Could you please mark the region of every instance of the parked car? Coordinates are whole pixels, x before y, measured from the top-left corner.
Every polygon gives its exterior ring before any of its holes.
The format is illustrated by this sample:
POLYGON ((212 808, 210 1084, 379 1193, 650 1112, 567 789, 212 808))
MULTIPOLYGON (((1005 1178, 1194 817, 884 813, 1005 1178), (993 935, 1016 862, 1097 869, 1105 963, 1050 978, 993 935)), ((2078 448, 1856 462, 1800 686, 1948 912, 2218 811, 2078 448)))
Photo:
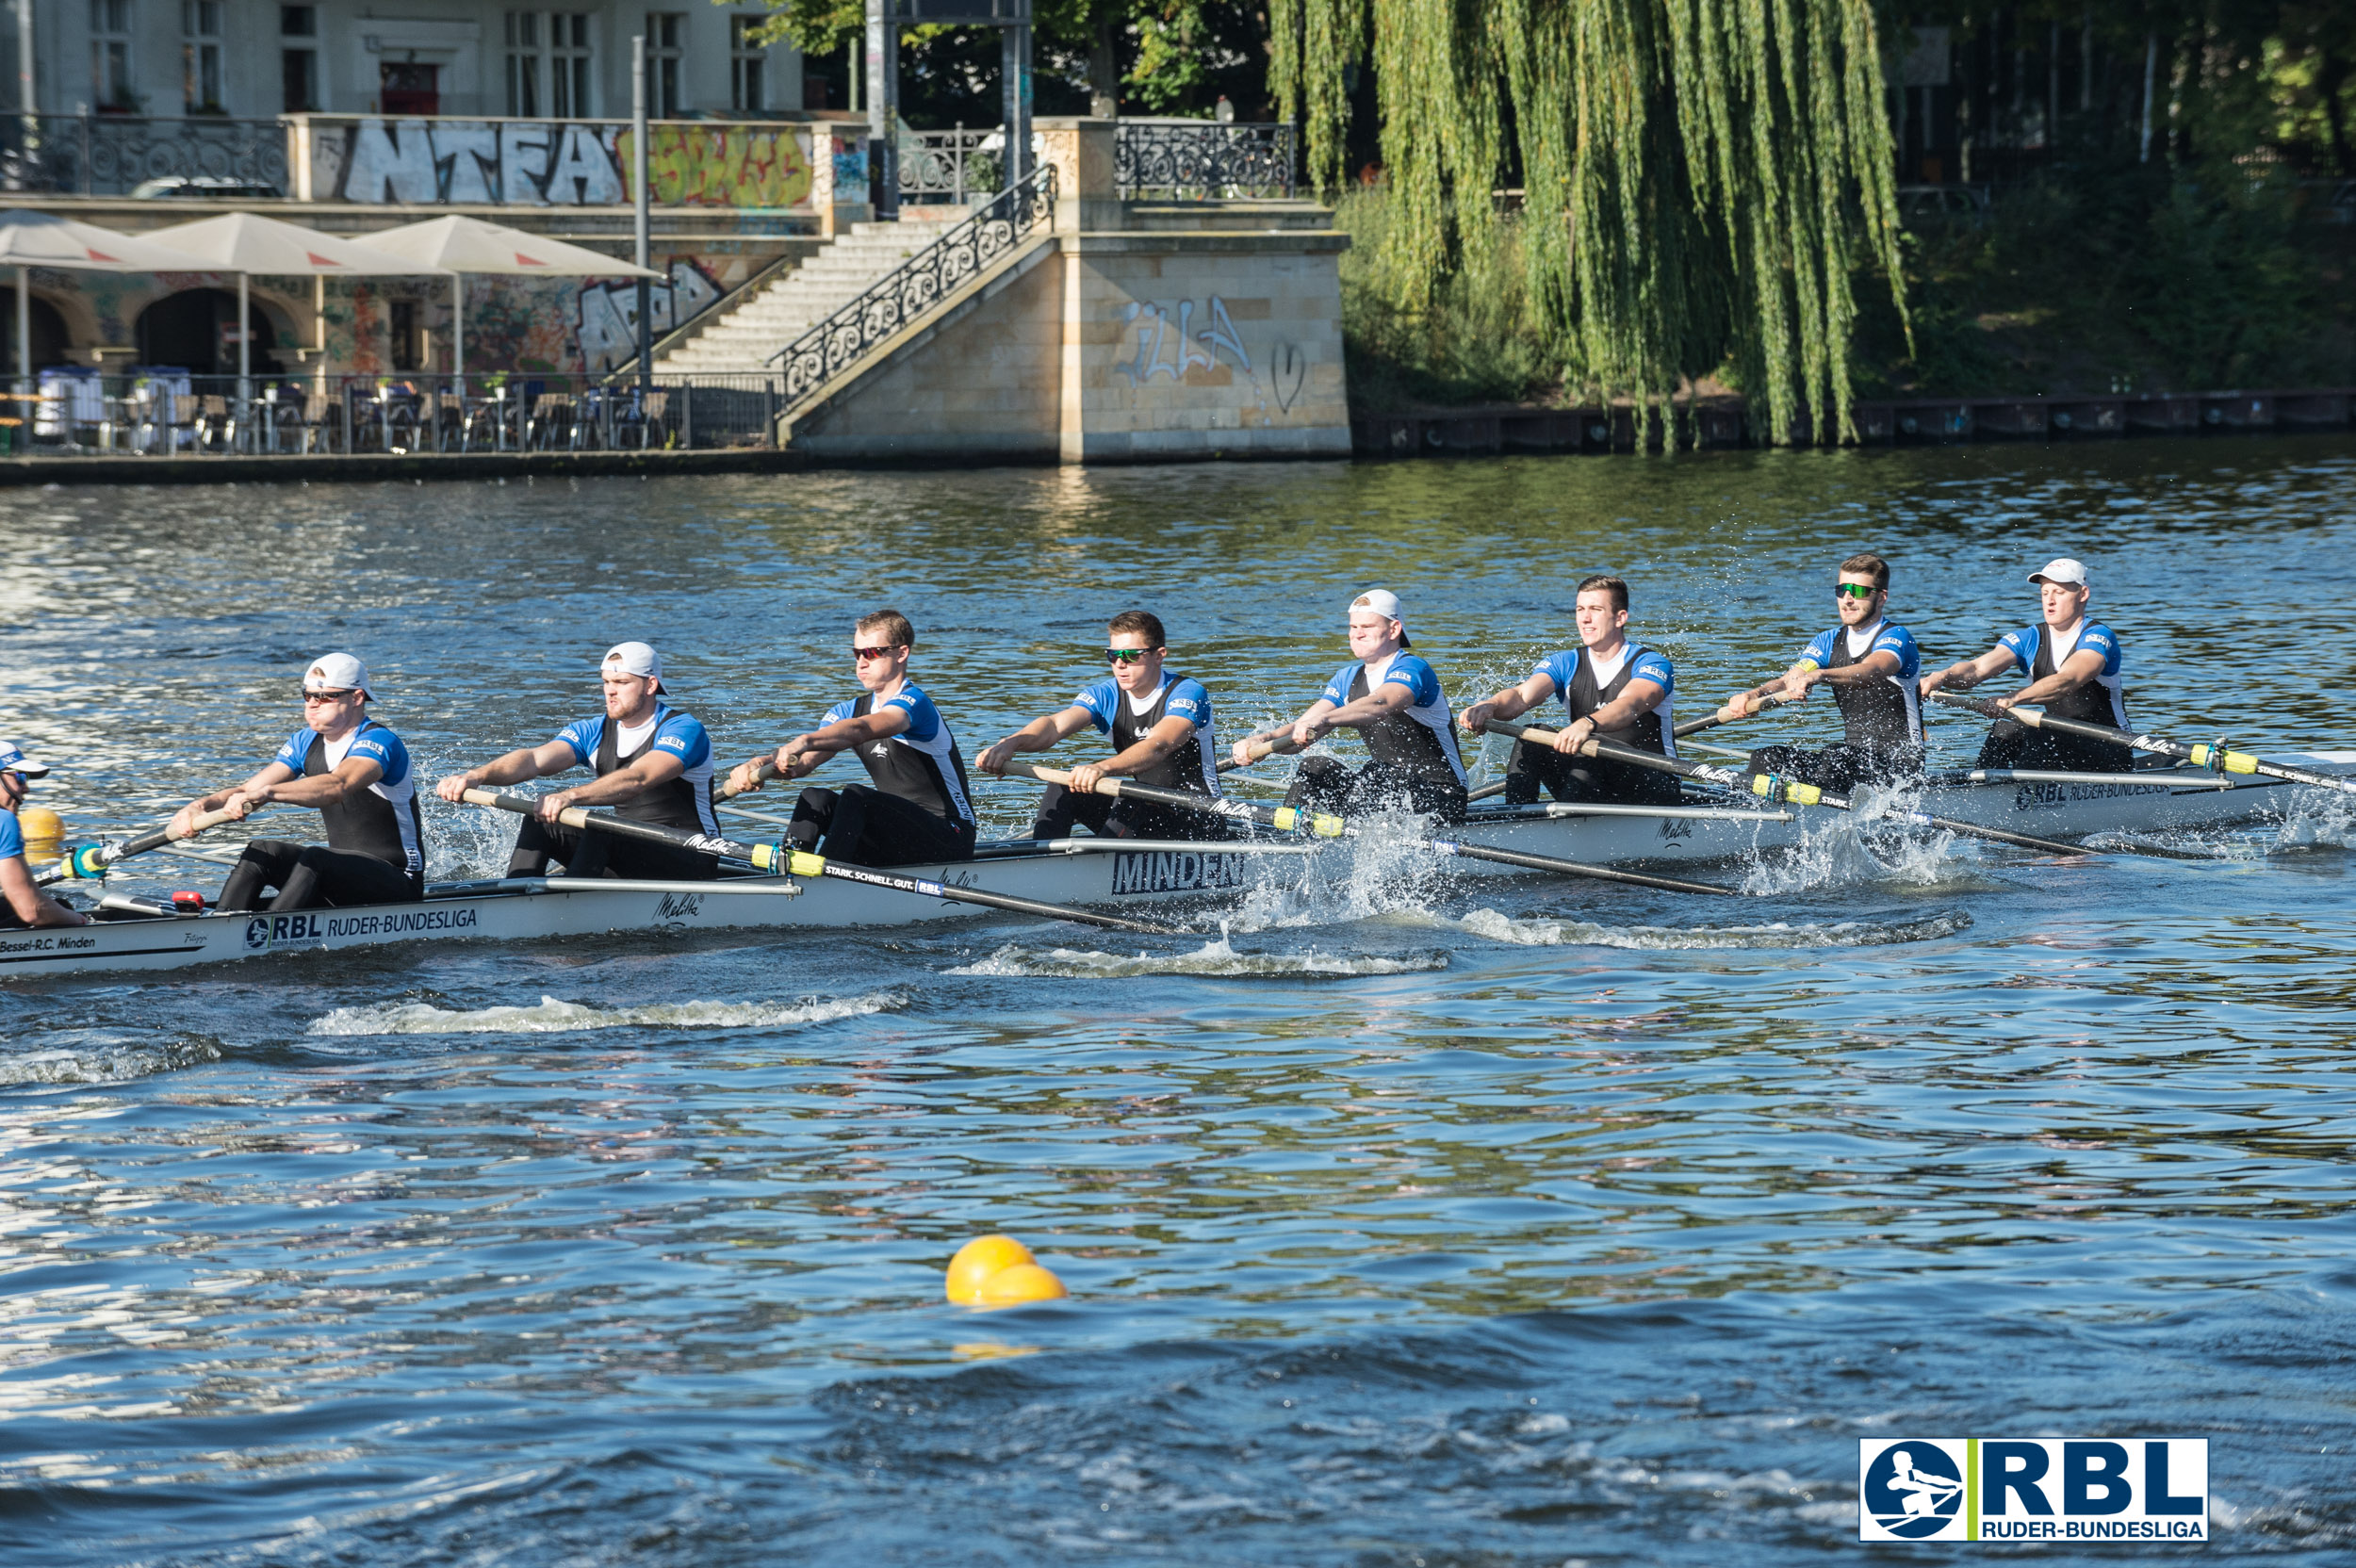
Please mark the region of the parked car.
POLYGON ((280 199, 284 192, 270 183, 218 176, 168 176, 143 181, 128 193, 134 199, 164 199, 186 198, 224 200, 280 199))

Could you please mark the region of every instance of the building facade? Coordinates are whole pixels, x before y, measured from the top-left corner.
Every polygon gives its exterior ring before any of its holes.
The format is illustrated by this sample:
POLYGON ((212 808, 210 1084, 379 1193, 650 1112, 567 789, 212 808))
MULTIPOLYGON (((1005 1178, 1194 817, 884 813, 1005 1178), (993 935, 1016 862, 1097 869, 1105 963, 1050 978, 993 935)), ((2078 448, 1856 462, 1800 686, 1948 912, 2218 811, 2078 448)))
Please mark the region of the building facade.
POLYGON ((566 120, 626 117, 631 108, 630 41, 641 33, 649 40, 649 113, 662 119, 759 119, 796 113, 803 106, 801 57, 788 45, 764 45, 753 34, 769 13, 758 4, 726 8, 697 2, 663 9, 608 0, 578 0, 564 8, 515 8, 456 0, 337 0, 300 5, 266 0, 13 0, 5 50, 11 108, 23 112, 19 7, 32 7, 35 99, 41 113, 263 119, 294 112, 566 120))

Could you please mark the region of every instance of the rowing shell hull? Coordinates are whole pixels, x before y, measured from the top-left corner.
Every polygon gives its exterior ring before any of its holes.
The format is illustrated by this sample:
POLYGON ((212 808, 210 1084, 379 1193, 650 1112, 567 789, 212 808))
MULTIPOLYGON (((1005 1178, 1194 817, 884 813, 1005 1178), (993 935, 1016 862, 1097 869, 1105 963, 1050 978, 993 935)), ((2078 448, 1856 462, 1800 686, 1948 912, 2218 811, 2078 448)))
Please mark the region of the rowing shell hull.
MULTIPOLYGON (((428 951, 464 940, 527 940, 637 932, 902 925, 987 913, 973 906, 829 878, 801 881, 747 878, 726 887, 552 882, 480 894, 458 892, 415 904, 281 915, 243 914, 108 922, 79 928, 0 933, 0 980, 43 975, 172 969, 279 955, 328 951, 428 951)), ((952 866, 895 869, 897 874, 1037 900, 1109 908, 1235 894, 1262 885, 1288 885, 1312 873, 1348 875, 1353 845, 1330 841, 1309 858, 1298 842, 1142 846, 1078 852, 993 854, 952 866)), ((2281 810, 2317 791, 2260 778, 2221 785, 2211 775, 2184 770, 2147 775, 2033 778, 1933 788, 1912 804, 1939 816, 2050 838, 2212 828, 2281 810)), ((1592 863, 1726 862, 1790 846, 1841 820, 1834 812, 1747 809, 1696 804, 1671 811, 1561 807, 1475 813, 1454 835, 1463 841, 1592 863)), ((1532 874, 1485 862, 1456 859, 1452 869, 1478 874, 1532 874)), ((2299 761, 2345 771, 2356 758, 2335 755, 2299 761)))

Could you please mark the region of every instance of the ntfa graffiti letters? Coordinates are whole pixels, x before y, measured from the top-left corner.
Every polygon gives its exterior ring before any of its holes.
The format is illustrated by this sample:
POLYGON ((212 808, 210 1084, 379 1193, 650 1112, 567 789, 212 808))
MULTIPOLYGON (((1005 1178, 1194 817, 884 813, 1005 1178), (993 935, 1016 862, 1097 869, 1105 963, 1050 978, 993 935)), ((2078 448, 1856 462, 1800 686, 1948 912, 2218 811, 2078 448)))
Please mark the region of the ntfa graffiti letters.
MULTIPOLYGON (((313 199, 398 204, 617 205, 630 202, 631 139, 628 125, 620 122, 443 120, 363 118, 340 123, 312 122, 308 186, 313 199)), ((805 129, 788 125, 668 122, 649 127, 648 184, 657 204, 744 208, 794 206, 810 201, 811 181, 805 129)))
MULTIPOLYGON (((636 285, 635 281, 592 282, 580 290, 576 318, 578 345, 583 369, 593 374, 609 370, 636 353, 636 285)), ((673 260, 668 267, 669 282, 650 287, 652 332, 660 335, 693 316, 721 293, 717 283, 693 260, 673 260)))

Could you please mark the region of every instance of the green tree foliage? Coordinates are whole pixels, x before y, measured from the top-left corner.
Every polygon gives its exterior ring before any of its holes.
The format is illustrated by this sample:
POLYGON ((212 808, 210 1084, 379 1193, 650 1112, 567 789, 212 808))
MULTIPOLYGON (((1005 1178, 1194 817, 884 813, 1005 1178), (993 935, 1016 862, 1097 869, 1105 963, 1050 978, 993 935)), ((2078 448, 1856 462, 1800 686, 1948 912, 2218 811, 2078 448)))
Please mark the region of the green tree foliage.
POLYGON ((1456 269, 1485 269, 1504 229, 1494 188, 1516 166, 1524 191, 1519 239, 1534 309, 1578 381, 1653 408, 1679 384, 1731 359, 1781 441, 1806 421, 1820 440, 1851 435, 1849 343, 1857 314, 1852 274, 1876 270, 1903 318, 1893 164, 1875 20, 1869 0, 1272 0, 1271 74, 1284 113, 1305 117, 1313 172, 1329 187, 1339 179, 1348 65, 1364 56, 1377 74, 1383 160, 1394 201, 1383 261, 1403 309, 1420 309, 1456 269))

